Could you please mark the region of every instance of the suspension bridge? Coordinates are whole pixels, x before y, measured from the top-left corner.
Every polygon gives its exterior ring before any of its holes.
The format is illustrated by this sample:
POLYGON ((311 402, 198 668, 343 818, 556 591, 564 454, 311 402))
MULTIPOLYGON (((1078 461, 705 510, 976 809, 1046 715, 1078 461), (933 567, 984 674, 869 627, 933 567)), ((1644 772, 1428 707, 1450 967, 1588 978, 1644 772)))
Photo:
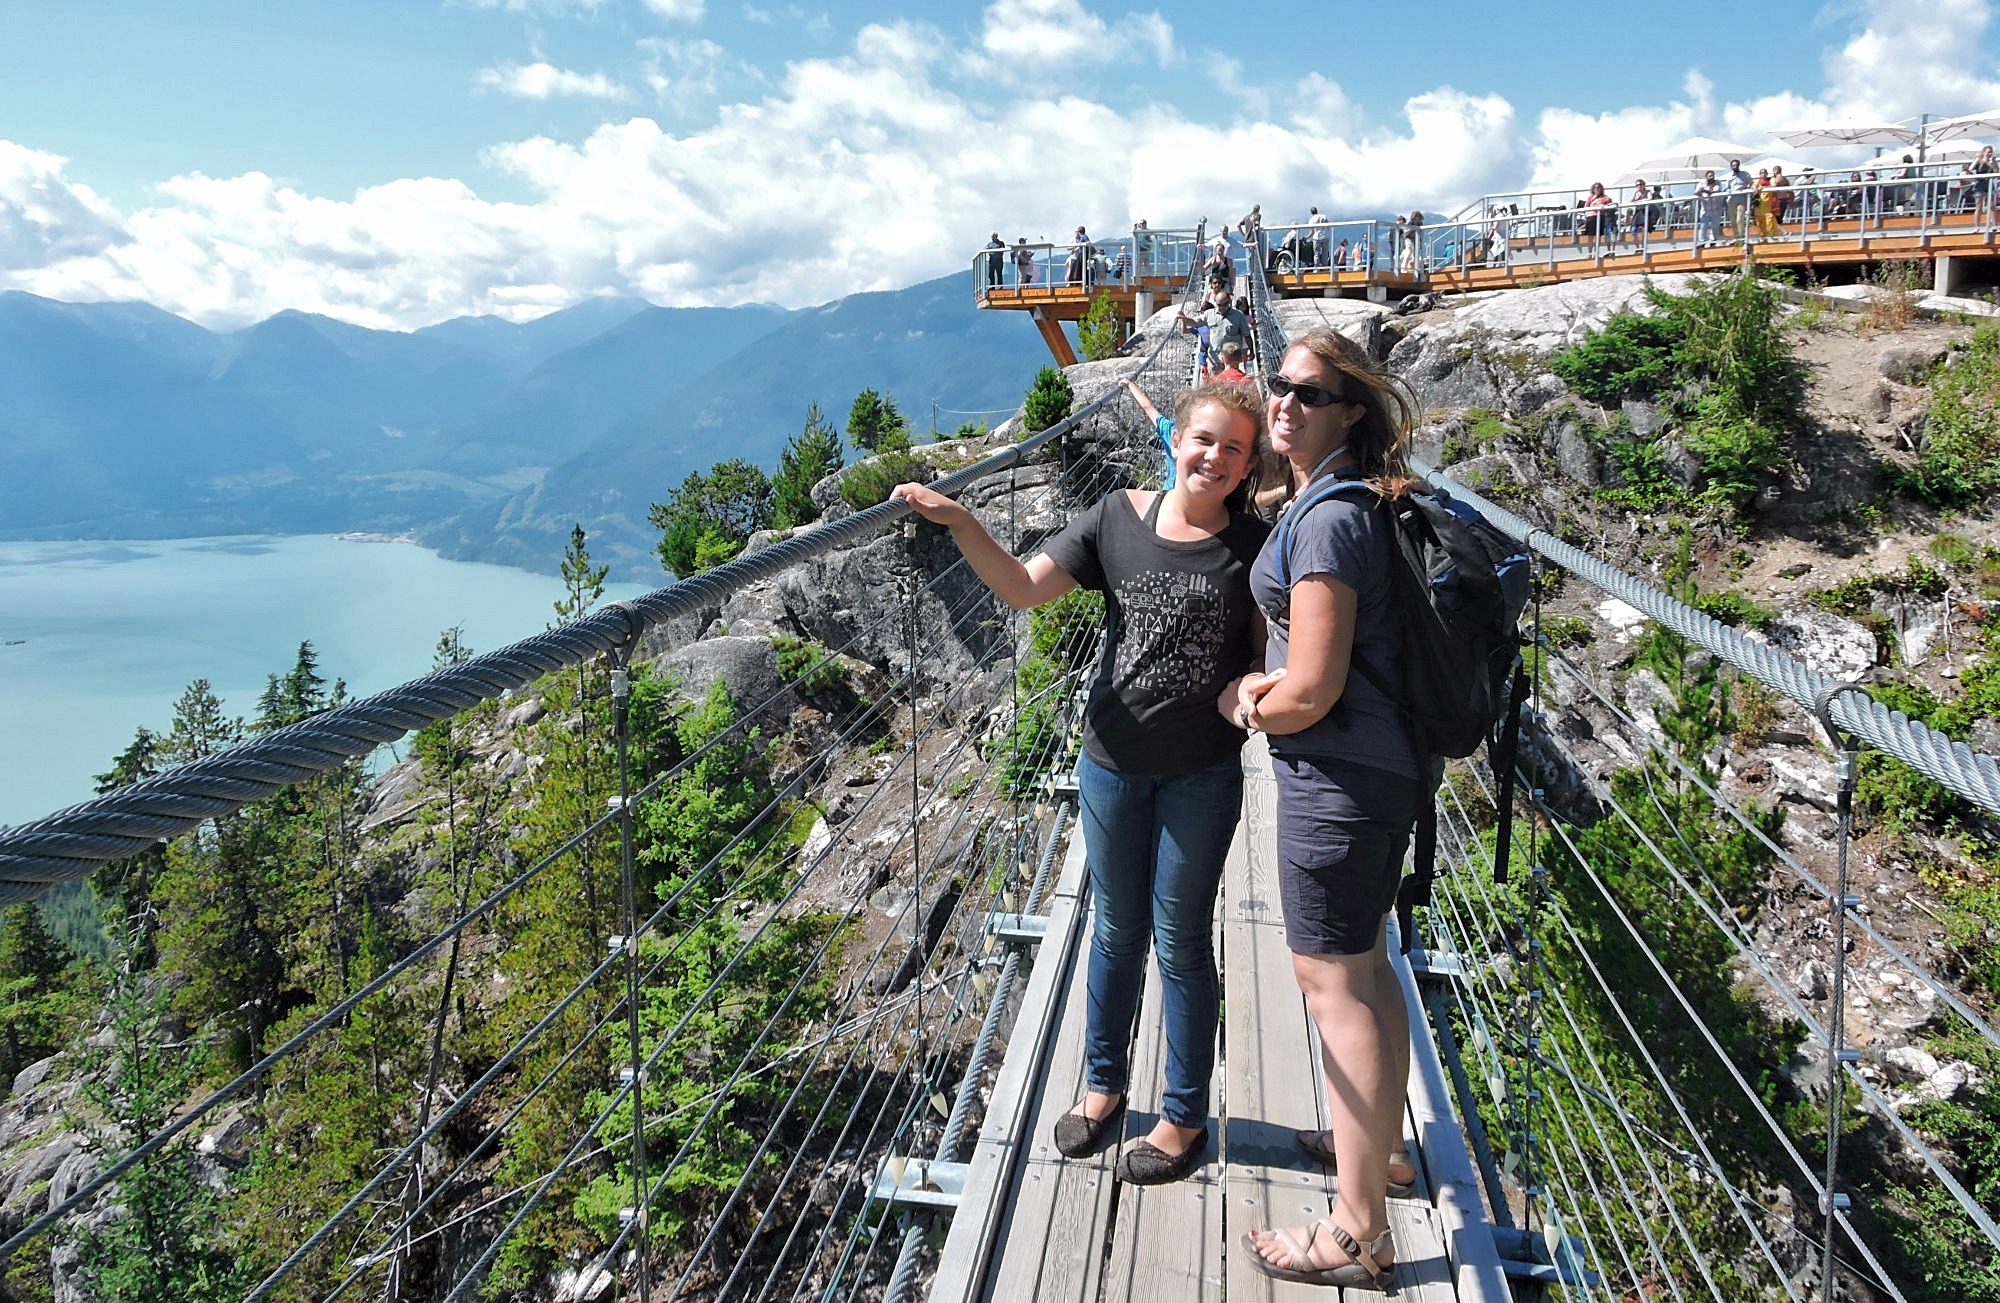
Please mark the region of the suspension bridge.
MULTIPOLYGON (((1081 950, 1090 925, 1067 766, 1101 623, 1060 623, 1038 648, 955 559, 928 552, 901 503, 886 503, 794 534, 687 580, 0 834, 0 899, 16 902, 174 837, 199 836, 247 807, 469 708, 582 664, 603 666, 618 790, 551 853, 506 868, 453 918, 134 1144, 60 1185, 0 1245, 13 1268, 61 1252, 68 1219, 116 1199, 121 1178, 186 1146, 304 1055, 340 1055, 339 1031, 397 994, 435 996, 461 943, 535 884, 594 864, 619 884, 621 924, 534 1025, 399 1116, 362 1178, 308 1222, 241 1298, 473 1298, 531 1217, 565 1216, 579 1175, 628 1172, 622 1211, 547 1291, 571 1299, 1298 1299, 1327 1296, 1251 1273, 1233 1243, 1245 1225, 1297 1224, 1330 1208, 1329 1176, 1297 1155, 1290 1130, 1325 1121, 1313 1041, 1276 918, 1269 772, 1255 747, 1216 924, 1226 998, 1213 1147, 1190 1180, 1150 1190, 1120 1187, 1108 1160, 1060 1161, 1047 1137, 1080 1088, 1081 950), (895 598, 685 757, 640 782, 629 725, 633 660, 649 629, 709 620, 751 587, 812 583, 815 566, 855 548, 895 598), (787 704, 863 653, 888 671, 865 693, 827 704, 822 745, 780 763, 763 806, 724 844, 653 892, 635 869, 635 821, 728 739, 783 732, 787 704), (789 919, 809 916, 828 924, 740 1044, 672 1083, 668 1069, 743 1007, 727 981, 789 919), (580 1073, 596 1074, 590 1107, 543 1170, 501 1178, 495 1162, 537 1100, 580 1073), (641 1023, 648 992, 720 920, 738 920, 664 1025, 641 1023), (697 1200, 679 1180, 734 1127, 741 1179, 697 1200), (852 799, 801 842, 784 830, 838 771, 852 799), (812 1018, 790 1016, 827 988, 812 1018)), ((1417 1034, 1407 1129, 1420 1169, 1416 1194, 1391 1202, 1399 1297, 1481 1303, 1513 1298, 1735 1300, 1923 1297, 1843 1166, 1842 1140, 1864 1123, 1902 1148, 1967 1255, 2000 1250, 2000 1227, 1953 1162, 1903 1119, 1844 1032, 1848 976, 1863 962, 1928 992, 1949 1032, 2000 1050, 2000 1036, 1958 990, 1875 926, 1847 879, 1856 749, 1893 756, 1981 810, 2000 813, 2000 765, 1466 491, 1453 489, 1560 578, 1594 586, 1822 721, 1840 778, 1836 874, 1817 874, 1545 635, 1539 601, 1529 623, 1537 672, 1518 807, 1496 813, 1490 773, 1455 771, 1441 798, 1441 888, 1399 970, 1417 1034), (1823 914, 1828 991, 1801 995, 1745 921, 1740 897, 1672 823, 1694 793, 1723 834, 1756 844, 1786 887, 1823 914), (1721 968, 1787 1016, 1824 1070, 1783 1108, 1740 1021, 1719 1027, 1717 996, 1679 968, 1674 943, 1697 929, 1721 968), (1553 714, 1558 700, 1657 759, 1646 782, 1588 791, 1596 815, 1579 815, 1553 714), (1503 884, 1486 835, 1499 816, 1519 820, 1521 865, 1503 884), (1651 884, 1637 900, 1585 840, 1622 828, 1617 869, 1651 884)), ((1114 387, 1067 418, 937 480, 940 492, 976 495, 1016 551, 1030 550, 1068 511, 1157 468, 1155 445, 1114 387)), ((1160 394, 1194 379, 1191 341, 1162 324, 1128 369, 1160 394)), ((1127 1134, 1144 1134, 1161 1049, 1148 982, 1127 1134)), ((1248 266, 1262 366, 1282 355, 1274 287, 1248 266)), ((1199 275, 1191 261, 1171 292, 1191 298, 1199 275)))

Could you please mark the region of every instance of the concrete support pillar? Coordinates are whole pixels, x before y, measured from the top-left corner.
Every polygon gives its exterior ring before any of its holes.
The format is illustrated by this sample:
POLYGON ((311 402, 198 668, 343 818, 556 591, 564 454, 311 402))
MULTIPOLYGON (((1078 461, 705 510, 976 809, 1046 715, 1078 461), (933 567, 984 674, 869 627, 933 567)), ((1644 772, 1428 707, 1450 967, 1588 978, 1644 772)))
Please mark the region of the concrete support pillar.
POLYGON ((1382 284, 1372 284, 1367 287, 1367 300, 1376 303, 1385 303, 1389 297, 1389 290, 1387 286, 1382 284))
POLYGON ((1934 292, 1940 295, 1948 295, 1952 293, 1957 280, 1957 258, 1953 255, 1940 254, 1934 257, 1934 292))
POLYGON ((1134 301, 1134 323, 1135 329, 1150 319, 1156 310, 1153 291, 1145 289, 1136 290, 1134 301))

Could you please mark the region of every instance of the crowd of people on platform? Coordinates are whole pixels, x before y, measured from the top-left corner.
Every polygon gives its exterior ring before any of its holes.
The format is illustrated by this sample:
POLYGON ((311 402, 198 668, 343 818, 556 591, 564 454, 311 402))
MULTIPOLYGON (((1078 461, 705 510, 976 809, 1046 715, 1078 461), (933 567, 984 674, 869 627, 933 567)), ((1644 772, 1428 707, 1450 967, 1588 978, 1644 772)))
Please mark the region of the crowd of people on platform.
MULTIPOLYGON (((1280 237, 1266 238, 1259 206, 1214 237, 1197 256, 1205 276, 1230 289, 1248 257, 1260 257, 1268 274, 1314 271, 1367 272, 1380 266, 1406 276, 1444 261, 1485 265, 1508 262, 1511 251, 1536 238, 1601 249, 1642 246, 1672 231, 1691 231, 1694 247, 1777 237, 1790 224, 1856 219, 1871 221, 1907 213, 1970 214, 1992 221, 2000 191, 2000 163, 1989 145, 1951 172, 1905 153, 1899 161, 1837 172, 1802 167, 1794 177, 1777 161, 1748 172, 1739 158, 1695 181, 1637 179, 1620 195, 1596 181, 1569 205, 1493 201, 1476 221, 1427 243, 1421 210, 1335 238, 1335 223, 1317 207, 1280 237)), ((1118 286, 1157 272, 1155 235, 1141 219, 1129 237, 1098 243, 1079 225, 1068 242, 1031 245, 1024 235, 1009 247, 995 231, 982 251, 986 289, 1014 285, 1118 286)))

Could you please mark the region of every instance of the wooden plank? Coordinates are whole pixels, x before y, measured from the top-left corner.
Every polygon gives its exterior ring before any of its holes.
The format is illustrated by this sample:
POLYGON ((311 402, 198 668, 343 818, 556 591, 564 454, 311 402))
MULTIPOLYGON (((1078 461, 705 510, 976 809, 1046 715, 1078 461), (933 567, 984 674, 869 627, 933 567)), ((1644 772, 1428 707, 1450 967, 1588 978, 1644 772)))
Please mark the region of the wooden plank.
POLYGON ((941 1254, 930 1297, 936 1303, 962 1303, 983 1296, 988 1268, 1010 1211, 1024 1153, 1019 1138, 1028 1134, 1050 1058, 1047 1052, 1065 1014, 1077 952, 1087 925, 1082 897, 1086 888, 1082 836, 1072 822, 1066 857, 1048 901, 1049 929, 1036 951, 1009 1043, 972 1153, 965 1187, 941 1254))
POLYGON ((1083 1051, 1086 984, 1085 964, 1081 956, 1071 972, 1058 1030, 1043 1066, 1045 1070, 1028 1126, 1020 1140, 1023 1162, 999 1228, 1000 1239, 987 1278, 986 1298, 998 1303, 1094 1303, 1106 1229, 1113 1201, 1115 1147, 1093 1158, 1074 1160, 1063 1157, 1054 1147, 1052 1133, 1056 1120, 1071 1108, 1083 1092, 1083 1051))
MULTIPOLYGON (((1222 1122, 1211 1110, 1209 1159, 1186 1179, 1156 1187, 1121 1185, 1101 1293, 1104 1303, 1150 1303, 1168 1299, 1190 1303, 1218 1303, 1222 1296, 1222 1167, 1216 1156, 1222 1122)), ((1164 1085, 1166 1044, 1159 1016, 1162 994, 1158 965, 1149 962, 1132 1062, 1132 1101, 1127 1113, 1126 1138, 1146 1135, 1158 1119, 1157 1102, 1164 1085)))
POLYGON ((1226 1295, 1232 1303, 1323 1303, 1329 1296, 1325 1289, 1276 1281, 1255 1270, 1237 1241, 1247 1229, 1308 1223, 1330 1210, 1330 1184, 1325 1170, 1296 1147, 1293 1131, 1323 1124, 1316 1053, 1311 1029, 1283 939, 1275 858, 1275 791, 1261 737, 1245 749, 1244 817, 1226 865, 1223 884, 1224 1060, 1226 1066, 1224 1123, 1226 1295))

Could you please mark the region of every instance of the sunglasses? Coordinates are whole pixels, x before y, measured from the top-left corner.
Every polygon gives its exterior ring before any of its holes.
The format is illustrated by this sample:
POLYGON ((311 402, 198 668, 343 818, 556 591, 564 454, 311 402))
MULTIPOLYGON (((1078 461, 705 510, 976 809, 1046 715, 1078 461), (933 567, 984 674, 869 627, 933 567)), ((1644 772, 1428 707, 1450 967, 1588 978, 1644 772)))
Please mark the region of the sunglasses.
POLYGON ((1319 408, 1347 401, 1343 396, 1311 383, 1293 381, 1281 375, 1272 375, 1267 380, 1268 389, 1274 398, 1295 397, 1304 407, 1319 408))

